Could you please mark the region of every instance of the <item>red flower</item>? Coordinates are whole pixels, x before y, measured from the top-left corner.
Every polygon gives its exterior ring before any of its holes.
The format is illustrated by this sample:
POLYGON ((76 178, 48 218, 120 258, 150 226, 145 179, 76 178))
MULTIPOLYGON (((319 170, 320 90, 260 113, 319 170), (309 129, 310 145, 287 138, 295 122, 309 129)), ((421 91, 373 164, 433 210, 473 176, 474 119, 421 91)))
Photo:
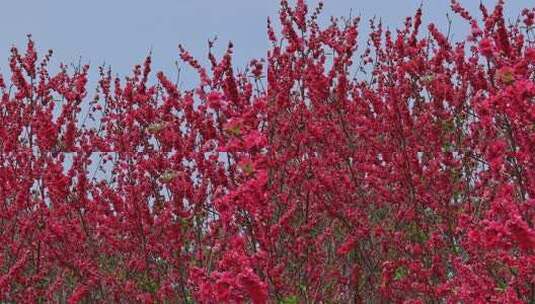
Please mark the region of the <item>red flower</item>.
POLYGON ((485 38, 481 40, 479 44, 479 50, 482 55, 486 57, 492 57, 493 55, 494 49, 494 45, 493 41, 489 38, 485 38))

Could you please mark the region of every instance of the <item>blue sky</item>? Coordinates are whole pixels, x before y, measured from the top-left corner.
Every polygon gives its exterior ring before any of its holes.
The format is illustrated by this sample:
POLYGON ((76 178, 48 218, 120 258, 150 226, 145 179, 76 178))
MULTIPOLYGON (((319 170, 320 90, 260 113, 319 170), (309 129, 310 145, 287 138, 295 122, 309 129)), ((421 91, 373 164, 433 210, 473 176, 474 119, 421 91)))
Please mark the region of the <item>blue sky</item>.
MULTIPOLYGON (((93 69, 105 62, 112 65, 115 72, 125 76, 135 64, 141 62, 152 46, 154 57, 154 68, 175 75, 174 61, 178 59, 177 46, 181 42, 196 57, 204 60, 207 48, 207 39, 218 36, 219 51, 223 49, 230 39, 235 43, 235 57, 237 65, 242 66, 250 59, 263 56, 268 46, 266 36, 266 18, 270 16, 276 19, 278 4, 277 0, 119 0, 94 0, 90 1, 72 0, 19 0, 3 3, 0 16, 0 70, 5 73, 10 46, 14 44, 23 48, 28 33, 32 34, 41 52, 51 48, 55 51, 54 63, 62 62, 69 63, 77 62, 80 55, 84 63, 91 63, 93 69)), ((324 21, 331 15, 339 16, 347 15, 351 9, 354 15, 361 14, 363 21, 375 16, 382 17, 384 23, 393 27, 401 24, 405 16, 412 15, 419 4, 423 2, 425 23, 432 21, 445 30, 447 22, 445 14, 449 9, 449 0, 325 0, 324 21)), ((508 0, 505 13, 511 17, 517 16, 523 7, 533 6, 533 0, 508 0)), ((454 17, 454 38, 460 38, 467 27, 454 17)), ((475 13, 480 0, 463 0, 463 4, 475 13)), ((189 83, 193 75, 184 69, 182 79, 189 83)), ((362 22, 362 33, 366 32, 368 22, 362 22)), ((495 0, 484 0, 486 4, 492 5, 495 0)))

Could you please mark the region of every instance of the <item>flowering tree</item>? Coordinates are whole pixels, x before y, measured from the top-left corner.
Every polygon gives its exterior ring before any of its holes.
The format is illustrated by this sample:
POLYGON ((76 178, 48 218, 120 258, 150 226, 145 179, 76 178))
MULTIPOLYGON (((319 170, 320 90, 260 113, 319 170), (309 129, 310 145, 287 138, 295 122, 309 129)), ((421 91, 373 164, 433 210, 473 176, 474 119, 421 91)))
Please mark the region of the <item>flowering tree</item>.
POLYGON ((272 45, 265 59, 253 60, 247 70, 237 73, 232 66, 232 44, 220 59, 209 51, 209 67, 204 67, 180 46, 180 57, 199 74, 199 85, 190 91, 181 88, 160 71, 151 79, 151 56, 125 79, 113 77, 110 70, 102 66, 97 89, 92 98, 87 93, 88 66, 69 67, 61 65, 59 73, 49 74, 50 52, 39 60, 30 37, 25 52, 12 48, 9 83, 0 76, 0 300, 6 303, 110 303, 506 303, 535 303, 535 8, 525 9, 513 25, 505 22, 502 0, 491 10, 481 5, 482 23, 454 0, 451 9, 470 24, 471 31, 464 41, 454 42, 432 24, 421 30, 421 8, 394 33, 372 19, 367 44, 357 53, 359 18, 335 19, 325 28, 317 24, 322 4, 310 11, 303 0, 292 6, 281 0, 279 32, 268 22, 268 37, 272 45))

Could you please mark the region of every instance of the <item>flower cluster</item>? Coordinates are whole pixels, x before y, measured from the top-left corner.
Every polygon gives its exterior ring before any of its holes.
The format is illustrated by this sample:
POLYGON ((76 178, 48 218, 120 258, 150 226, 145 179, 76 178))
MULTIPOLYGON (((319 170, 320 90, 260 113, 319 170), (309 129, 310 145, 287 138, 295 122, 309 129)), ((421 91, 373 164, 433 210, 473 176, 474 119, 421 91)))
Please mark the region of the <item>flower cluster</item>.
POLYGON ((150 55, 125 78, 113 77, 110 68, 100 67, 98 84, 91 98, 87 88, 90 66, 60 66, 58 73, 49 68, 52 51, 40 58, 30 36, 25 52, 12 48, 9 74, 0 77, 0 301, 8 303, 339 303, 534 303, 535 294, 535 8, 524 9, 515 24, 506 23, 503 0, 492 9, 480 5, 482 20, 477 19, 456 1, 451 1, 452 10, 471 26, 465 40, 455 41, 432 24, 422 29, 422 8, 394 32, 375 20, 370 21, 371 32, 365 46, 359 47, 359 18, 333 19, 325 28, 317 22, 323 3, 312 9, 302 0, 293 5, 281 0, 278 29, 268 20, 268 39, 272 46, 263 59, 252 60, 245 70, 233 68, 231 43, 220 59, 210 51, 208 68, 179 46, 179 55, 199 76, 199 85, 191 90, 181 88, 162 72, 152 75, 150 55))

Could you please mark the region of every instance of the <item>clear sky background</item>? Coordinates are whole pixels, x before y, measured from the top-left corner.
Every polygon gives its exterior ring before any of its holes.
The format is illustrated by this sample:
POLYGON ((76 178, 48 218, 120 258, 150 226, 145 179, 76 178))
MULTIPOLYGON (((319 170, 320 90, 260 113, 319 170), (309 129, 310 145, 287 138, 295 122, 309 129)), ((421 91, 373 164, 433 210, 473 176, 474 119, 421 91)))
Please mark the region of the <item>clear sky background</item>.
MULTIPOLYGON (((129 72, 134 64, 140 63, 152 46, 155 70, 163 70, 171 76, 176 74, 174 62, 178 59, 177 44, 182 43, 197 58, 205 60, 207 48, 207 39, 218 36, 219 54, 231 39, 235 44, 235 63, 242 68, 250 59, 264 56, 268 46, 266 35, 266 18, 270 16, 277 21, 278 0, 85 0, 13 0, 4 2, 0 14, 0 70, 5 73, 11 44, 23 48, 26 40, 26 34, 31 33, 41 54, 51 47, 55 52, 53 64, 78 62, 80 55, 83 62, 92 64, 92 74, 96 75, 96 67, 102 63, 111 64, 114 72, 123 76, 129 72)), ((347 16, 352 9, 353 15, 361 15, 363 21, 361 25, 363 35, 367 30, 367 19, 374 16, 381 17, 386 25, 393 27, 400 25, 405 16, 413 15, 418 6, 423 2, 424 14, 424 23, 434 22, 445 30, 447 26, 446 12, 449 12, 449 0, 325 0, 324 21, 330 16, 347 16)), ((517 17, 523 7, 533 7, 533 0, 508 0, 506 6, 506 16, 517 17)), ((458 17, 454 16, 453 39, 461 39, 468 28, 458 17)), ((460 0, 474 15, 478 15, 479 0, 460 0)), ((186 85, 195 81, 195 75, 183 68, 182 78, 186 85)), ((483 0, 484 4, 493 5, 496 0, 483 0)), ((317 1, 308 1, 312 4, 317 1)))

